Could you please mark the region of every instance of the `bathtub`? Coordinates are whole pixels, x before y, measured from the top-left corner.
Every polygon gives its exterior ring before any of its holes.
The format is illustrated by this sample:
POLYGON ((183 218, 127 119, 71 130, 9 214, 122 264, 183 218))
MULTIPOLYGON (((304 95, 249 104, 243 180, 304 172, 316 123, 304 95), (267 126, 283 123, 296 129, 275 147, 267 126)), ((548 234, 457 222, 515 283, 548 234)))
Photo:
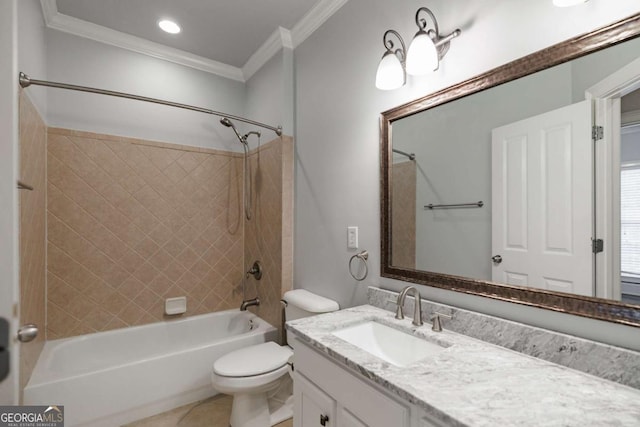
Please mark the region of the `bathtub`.
POLYGON ((234 349, 277 339, 277 329, 253 314, 235 309, 177 320, 50 341, 46 343, 30 379, 24 390, 24 405, 65 405, 65 426, 85 426, 108 427, 117 426, 217 394, 212 387, 210 377, 213 361, 234 349))

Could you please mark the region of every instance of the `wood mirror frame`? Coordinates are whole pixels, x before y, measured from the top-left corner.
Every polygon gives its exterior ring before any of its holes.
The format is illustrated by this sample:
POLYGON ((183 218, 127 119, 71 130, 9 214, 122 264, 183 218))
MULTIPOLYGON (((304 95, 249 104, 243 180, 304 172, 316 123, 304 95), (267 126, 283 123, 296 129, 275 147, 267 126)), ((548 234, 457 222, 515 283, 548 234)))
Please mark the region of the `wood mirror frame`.
POLYGON ((391 125, 394 121, 443 104, 546 69, 633 38, 640 36, 640 13, 584 35, 573 38, 509 63, 450 87, 383 112, 380 119, 381 151, 381 276, 394 279, 475 295, 607 321, 640 327, 640 305, 625 304, 611 300, 495 283, 488 281, 392 266, 391 205, 391 174, 392 154, 391 125))

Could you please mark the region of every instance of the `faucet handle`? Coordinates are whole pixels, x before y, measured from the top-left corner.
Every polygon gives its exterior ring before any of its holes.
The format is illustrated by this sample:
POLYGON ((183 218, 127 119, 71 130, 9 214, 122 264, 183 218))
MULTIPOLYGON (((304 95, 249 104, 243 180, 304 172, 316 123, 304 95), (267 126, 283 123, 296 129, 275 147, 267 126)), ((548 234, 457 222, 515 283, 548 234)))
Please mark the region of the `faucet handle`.
POLYGON ((441 332, 442 328, 441 317, 447 318, 448 319, 452 319, 452 315, 442 314, 444 313, 434 312, 436 313, 429 318, 432 322, 432 330, 437 332, 441 332))

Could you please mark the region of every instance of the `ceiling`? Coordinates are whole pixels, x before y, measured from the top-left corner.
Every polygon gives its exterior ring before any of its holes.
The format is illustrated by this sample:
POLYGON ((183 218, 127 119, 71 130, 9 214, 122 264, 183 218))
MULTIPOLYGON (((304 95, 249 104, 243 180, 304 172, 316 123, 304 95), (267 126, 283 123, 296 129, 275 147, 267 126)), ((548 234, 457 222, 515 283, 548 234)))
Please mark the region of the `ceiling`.
POLYGON ((296 47, 348 0, 339 0, 128 0, 40 0, 48 27, 165 59, 234 79, 244 81, 282 47, 296 47), (172 19, 181 26, 182 32, 174 36, 158 29, 157 22, 162 19, 172 19))

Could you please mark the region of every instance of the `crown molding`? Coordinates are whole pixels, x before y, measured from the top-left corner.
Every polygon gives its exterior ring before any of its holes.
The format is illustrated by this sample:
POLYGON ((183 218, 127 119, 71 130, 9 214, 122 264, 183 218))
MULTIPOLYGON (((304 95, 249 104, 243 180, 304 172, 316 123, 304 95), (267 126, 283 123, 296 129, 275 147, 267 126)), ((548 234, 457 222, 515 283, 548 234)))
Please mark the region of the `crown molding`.
POLYGON ((294 49, 303 42, 325 22, 343 6, 349 0, 322 0, 317 4, 291 29, 291 33, 294 49))
POLYGON ((219 62, 160 44, 89 22, 72 17, 58 12, 55 6, 55 0, 41 0, 46 23, 49 28, 132 51, 217 75, 234 80, 244 82, 244 77, 240 68, 219 62))
POLYGON ((45 23, 48 27, 54 16, 58 14, 57 4, 56 0, 40 0, 42 10, 45 23))
POLYGON ((277 53, 282 49, 285 48, 293 49, 292 39, 290 31, 282 27, 278 27, 278 28, 249 59, 245 64, 242 69, 243 74, 245 81, 248 80, 261 68, 277 53))
POLYGON ((238 81, 245 82, 250 78, 276 54, 283 48, 293 49, 298 46, 349 0, 322 0, 315 6, 295 25, 291 31, 281 27, 276 30, 247 61, 242 68, 235 67, 178 49, 173 48, 141 38, 63 14, 58 11, 56 0, 40 0, 44 18, 47 27, 74 35, 136 52, 238 81))
POLYGON ((245 64, 242 69, 245 80, 248 80, 278 52, 283 48, 293 49, 298 46, 344 5, 349 0, 322 0, 315 6, 295 25, 291 31, 281 27, 279 27, 249 59, 245 64))

